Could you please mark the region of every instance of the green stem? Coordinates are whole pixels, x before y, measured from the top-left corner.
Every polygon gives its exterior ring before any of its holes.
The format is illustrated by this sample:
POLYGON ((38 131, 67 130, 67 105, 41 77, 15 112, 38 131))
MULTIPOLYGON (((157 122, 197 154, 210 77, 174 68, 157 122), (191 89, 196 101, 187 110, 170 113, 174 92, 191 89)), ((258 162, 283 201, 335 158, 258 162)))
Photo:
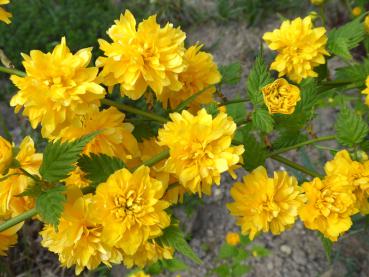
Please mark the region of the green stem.
POLYGON ((314 177, 320 177, 322 176, 318 173, 305 167, 294 162, 290 160, 278 155, 273 155, 275 156, 271 156, 270 158, 284 164, 301 172, 302 172, 307 175, 314 177))
POLYGON ((251 101, 250 100, 249 98, 243 98, 241 99, 235 99, 231 100, 221 103, 219 103, 219 106, 224 106, 226 105, 239 103, 251 101))
POLYGON ((2 224, 0 224, 0 232, 4 231, 20 223, 37 215, 37 213, 36 208, 34 208, 30 210, 8 220, 2 224))
POLYGON ((325 136, 310 140, 299 143, 291 146, 275 150, 276 151, 271 152, 268 156, 269 157, 283 153, 299 148, 306 145, 313 144, 319 142, 333 140, 336 138, 334 135, 329 135, 331 136, 325 136))
POLYGON ((103 99, 102 98, 101 103, 109 106, 113 106, 121 110, 132 113, 138 115, 144 116, 144 117, 152 119, 161 123, 165 123, 169 120, 157 114, 156 114, 144 111, 141 110, 125 104, 118 103, 108 99, 103 99))
POLYGON ((22 77, 26 76, 26 73, 23 72, 16 69, 9 68, 3 67, 5 66, 0 66, 0 72, 6 73, 8 74, 12 74, 22 77))
POLYGON ((33 179, 34 181, 38 182, 41 180, 39 179, 33 175, 29 173, 29 172, 22 168, 18 168, 23 172, 23 174, 33 179))
POLYGON ((152 166, 165 159, 169 157, 169 150, 164 150, 152 158, 143 162, 142 164, 138 166, 133 168, 132 171, 136 170, 136 169, 142 165, 148 166, 152 166))

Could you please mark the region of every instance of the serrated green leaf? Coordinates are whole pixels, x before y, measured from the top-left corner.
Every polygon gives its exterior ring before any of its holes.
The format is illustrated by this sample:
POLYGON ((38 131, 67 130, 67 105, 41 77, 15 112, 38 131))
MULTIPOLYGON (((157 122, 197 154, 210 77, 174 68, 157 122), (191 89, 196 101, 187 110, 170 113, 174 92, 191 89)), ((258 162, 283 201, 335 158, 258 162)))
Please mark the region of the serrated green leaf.
POLYGON ((220 81, 224 84, 233 85, 238 84, 241 78, 242 70, 241 64, 238 62, 236 62, 225 66, 221 66, 220 65, 219 70, 222 76, 222 80, 220 81))
POLYGON ((64 204, 66 201, 66 186, 59 186, 50 189, 47 191, 40 194, 36 201, 36 208, 37 212, 41 217, 43 222, 53 225, 56 229, 58 227, 60 218, 62 214, 64 208, 64 204))
POLYGON ((226 243, 224 243, 220 248, 219 252, 218 257, 222 259, 230 258, 236 256, 238 254, 238 250, 236 246, 230 245, 226 243))
POLYGON ((263 99, 263 95, 261 91, 262 88, 273 81, 270 75, 270 73, 267 67, 261 54, 259 54, 256 59, 254 64, 249 74, 247 81, 247 88, 248 94, 252 103, 256 106, 258 106, 263 105, 264 101, 263 99))
POLYGON ((308 139, 307 135, 301 132, 301 130, 297 129, 282 129, 279 133, 278 137, 274 140, 272 144, 274 150, 290 146, 295 145, 308 139))
POLYGON ((269 255, 269 250, 264 247, 265 246, 256 245, 252 247, 251 252, 252 252, 254 256, 260 257, 264 257, 269 255))
POLYGON ((234 121, 234 122, 239 123, 245 120, 247 112, 246 110, 245 103, 241 103, 243 102, 239 103, 235 103, 227 105, 226 104, 227 113, 230 117, 231 116, 234 121))
POLYGON ((205 104, 205 108, 208 114, 212 115, 213 118, 219 113, 218 106, 216 103, 210 103, 206 105, 205 104))
POLYGON ((270 133, 273 129, 274 121, 272 117, 269 113, 269 112, 263 109, 258 109, 253 112, 252 119, 253 127, 256 129, 266 133, 270 133))
POLYGON ((347 60, 353 59, 351 54, 349 50, 354 48, 358 46, 361 41, 365 38, 365 31, 364 26, 362 22, 362 16, 361 16, 344 25, 337 29, 335 28, 329 32, 328 37, 327 47, 330 52, 347 60))
POLYGON ((175 272, 182 271, 186 270, 188 267, 185 263, 178 259, 174 258, 173 259, 163 260, 161 262, 163 266, 163 268, 171 272, 175 272))
POLYGON ((369 74, 369 59, 365 58, 360 64, 356 64, 336 69, 335 76, 336 74, 336 82, 341 82, 354 83, 358 85, 356 86, 365 86, 365 81, 369 74))
POLYGON ((244 162, 243 166, 246 170, 250 171, 261 165, 264 165, 267 156, 267 152, 264 144, 256 140, 255 136, 251 134, 249 130, 245 127, 242 131, 243 139, 243 143, 245 150, 243 157, 244 162))
POLYGON ((116 171, 125 167, 125 165, 123 161, 115 157, 111 157, 107 155, 103 154, 92 154, 87 155, 83 155, 78 161, 78 165, 82 170, 82 171, 86 173, 86 178, 92 182, 91 186, 96 186, 101 183, 106 181, 108 177, 116 171))
POLYGON ((368 134, 369 130, 368 126, 362 118, 362 117, 357 114, 353 111, 345 107, 340 113, 337 119, 336 126, 335 125, 337 137, 338 142, 342 145, 352 147, 361 143, 368 134))
POLYGON ((25 196, 29 196, 35 198, 39 196, 42 192, 42 188, 39 183, 36 183, 36 184, 29 186, 25 189, 25 191, 18 195, 17 196, 21 197, 25 196))
POLYGON ((39 171, 44 180, 53 183, 67 178, 69 173, 74 170, 75 166, 79 156, 86 144, 92 140, 99 132, 95 132, 80 138, 71 142, 65 142, 63 143, 59 140, 55 142, 49 142, 45 149, 43 157, 43 161, 39 171))
POLYGON ((163 234, 161 237, 157 238, 157 241, 162 245, 166 245, 172 247, 176 250, 192 260, 197 263, 200 264, 202 263, 201 259, 199 258, 189 245, 185 239, 184 235, 177 225, 172 225, 163 230, 163 234))

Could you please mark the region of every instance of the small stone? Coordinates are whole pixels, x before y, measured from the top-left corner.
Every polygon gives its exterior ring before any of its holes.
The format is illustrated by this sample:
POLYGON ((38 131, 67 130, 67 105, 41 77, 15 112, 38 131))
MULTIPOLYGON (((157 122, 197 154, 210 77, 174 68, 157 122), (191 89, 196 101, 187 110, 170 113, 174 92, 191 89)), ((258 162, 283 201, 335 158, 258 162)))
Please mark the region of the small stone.
POLYGON ((280 248, 281 252, 286 253, 284 254, 290 255, 292 253, 292 249, 288 246, 286 245, 282 245, 280 248))
POLYGON ((273 264, 274 263, 268 262, 266 266, 268 270, 273 270, 274 267, 273 264))

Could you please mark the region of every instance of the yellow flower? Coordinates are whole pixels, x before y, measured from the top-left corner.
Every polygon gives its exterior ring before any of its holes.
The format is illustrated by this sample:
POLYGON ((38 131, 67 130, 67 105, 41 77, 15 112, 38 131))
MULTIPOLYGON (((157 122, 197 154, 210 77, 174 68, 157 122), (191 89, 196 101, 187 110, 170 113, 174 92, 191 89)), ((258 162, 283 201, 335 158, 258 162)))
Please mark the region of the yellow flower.
POLYGON ((228 171, 233 175, 233 170, 240 161, 244 150, 243 146, 231 146, 231 142, 236 129, 236 125, 231 118, 224 113, 220 113, 213 119, 211 115, 207 113, 205 109, 201 109, 195 116, 184 110, 181 114, 173 112, 170 116, 173 122, 168 122, 159 132, 158 138, 160 145, 168 146, 170 151, 170 156, 165 165, 165 170, 171 173, 175 173, 178 177, 180 184, 193 193, 197 193, 201 196, 202 193, 211 194, 211 187, 214 182, 219 186, 221 173, 228 171))
POLYGON ((102 238, 111 246, 115 246, 123 250, 126 255, 134 255, 142 245, 148 240, 162 235, 162 229, 166 228, 170 223, 170 217, 164 210, 169 207, 169 202, 160 200, 164 194, 164 187, 160 181, 150 177, 150 168, 143 166, 131 173, 126 169, 118 170, 108 178, 106 182, 99 185, 96 190, 95 204, 96 216, 105 227, 102 233, 102 238))
MULTIPOLYGON (((19 194, 23 193, 28 186, 33 185, 34 181, 29 177, 23 175, 23 172, 16 168, 9 170, 6 176, 11 176, 0 182, 0 216, 15 216, 28 210, 34 206, 34 200, 29 197, 20 197, 19 194)), ((19 163, 21 167, 31 174, 39 175, 38 171, 42 161, 42 154, 36 153, 33 141, 30 137, 25 137, 19 147, 20 149, 15 158, 19 163)))
POLYGON ((92 216, 92 210, 96 208, 93 205, 91 195, 82 196, 82 193, 78 190, 73 189, 68 192, 68 201, 65 205, 63 213, 58 228, 57 232, 52 225, 46 225, 40 233, 42 238, 42 246, 46 247, 52 252, 57 254, 62 265, 69 268, 75 265, 75 271, 78 276, 85 267, 91 270, 96 268, 101 262, 109 266, 112 263, 120 263, 122 260, 122 256, 119 250, 108 246, 102 241, 101 236, 103 228, 101 224, 96 223, 94 216, 92 216))
POLYGON ((102 39, 99 40, 100 49, 104 52, 105 57, 99 57, 96 62, 98 67, 103 67, 100 77, 107 86, 112 86, 116 84, 120 84, 121 93, 133 99, 139 99, 149 86, 159 97, 165 87, 174 91, 180 90, 182 85, 178 78, 178 74, 184 71, 186 66, 183 60, 183 56, 185 51, 184 45, 185 35, 179 28, 175 28, 169 23, 162 27, 156 22, 156 16, 151 16, 136 26, 136 21, 133 15, 127 10, 115 23, 107 32, 113 43, 110 43, 102 39))
POLYGON ((278 71, 280 77, 287 75, 292 80, 298 83, 300 83, 302 79, 310 77, 318 77, 317 73, 313 71, 314 67, 318 66, 325 63, 325 59, 324 55, 329 55, 325 48, 327 42, 326 29, 323 27, 313 28, 312 19, 308 16, 303 19, 297 18, 292 21, 288 20, 284 21, 279 29, 264 34, 263 38, 269 46, 269 48, 278 52, 278 54, 275 60, 271 65, 271 69, 278 71))
POLYGON ((46 53, 36 50, 30 51, 30 56, 22 54, 24 60, 23 65, 26 71, 27 76, 23 77, 12 75, 11 79, 16 86, 20 89, 16 95, 11 99, 10 105, 16 107, 14 111, 18 112, 23 107, 24 109, 23 114, 29 117, 32 127, 35 128, 41 123, 42 129, 42 135, 45 137, 51 137, 64 127, 69 125, 76 117, 84 115, 94 110, 97 110, 100 104, 100 99, 104 97, 105 93, 104 88, 95 82, 98 71, 96 67, 87 67, 91 59, 91 52, 92 48, 86 48, 79 51, 73 55, 67 46, 65 38, 63 37, 60 44, 55 47, 52 53, 46 53))
POLYGON ((281 78, 276 80, 272 83, 262 88, 262 92, 264 97, 264 101, 268 109, 271 114, 277 113, 284 114, 292 114, 298 101, 300 101, 300 89, 296 86, 289 84, 286 79, 281 78))
MULTIPOLYGON (((150 172, 150 176, 156 179, 160 180, 165 188, 166 192, 162 199, 170 202, 175 204, 179 202, 183 202, 183 197, 186 190, 184 187, 179 184, 177 179, 174 174, 169 173, 164 170, 164 167, 166 160, 164 160, 152 166, 150 172)), ((133 161, 133 163, 128 163, 130 169, 131 168, 135 167, 152 158, 163 151, 167 149, 167 147, 161 146, 158 144, 155 138, 145 139, 139 144, 139 148, 141 153, 140 158, 133 161)))
POLYGON ((362 10, 360 7, 354 7, 352 10, 352 14, 353 16, 358 17, 360 14, 361 16, 362 10))
POLYGON ((163 259, 173 259, 174 248, 168 247, 163 247, 159 245, 153 241, 154 242, 146 242, 139 247, 137 251, 134 255, 123 255, 123 261, 124 265, 128 268, 135 266, 142 268, 163 259))
POLYGON ((368 202, 369 194, 369 162, 367 161, 363 163, 358 162, 351 159, 350 155, 347 150, 342 150, 335 155, 334 159, 326 163, 325 170, 327 175, 340 175, 345 176, 348 180, 349 184, 353 186, 353 192, 356 197, 356 208, 363 214, 369 214, 369 200, 368 202))
MULTIPOLYGON (((17 243, 17 237, 18 239, 17 232, 22 228, 23 224, 24 223, 20 223, 2 232, 0 232, 0 256, 6 256, 6 253, 9 248, 17 243)), ((0 216, 0 223, 3 223, 4 221, 3 219, 2 221, 0 216)))
POLYGON ((141 270, 142 271, 138 271, 133 273, 128 276, 129 277, 151 277, 151 275, 147 274, 143 271, 141 270))
POLYGON ((355 206, 355 195, 352 193, 353 187, 345 176, 339 175, 328 175, 322 180, 318 178, 314 178, 311 182, 305 182, 302 186, 304 192, 307 198, 307 202, 299 211, 300 218, 304 223, 305 227, 314 230, 320 231, 324 236, 333 241, 337 241, 338 237, 350 228, 352 224, 350 216, 356 212, 355 206))
POLYGON ((125 160, 139 155, 139 151, 137 141, 132 133, 134 127, 132 124, 123 122, 126 115, 113 107, 109 108, 101 111, 95 111, 82 117, 71 125, 63 129, 58 136, 64 140, 73 140, 96 131, 102 131, 93 140, 86 145, 83 152, 86 154, 93 153, 97 154, 102 153, 111 156, 115 156, 125 160))
POLYGON ((77 166, 64 181, 67 186, 75 186, 79 188, 83 188, 88 186, 90 185, 90 181, 86 178, 86 173, 85 173, 77 166))
MULTIPOLYGON (((6 24, 10 24, 11 22, 10 18, 12 17, 12 14, 6 11, 4 8, 0 7, 0 21, 2 21, 6 23, 6 24)), ((4 5, 10 3, 10 0, 0 0, 0 5, 4 5)))
POLYGON ((253 240, 256 234, 261 231, 266 232, 270 231, 275 235, 279 234, 291 227, 294 223, 298 214, 298 210, 303 203, 304 199, 295 177, 288 175, 285 171, 274 172, 274 178, 269 178, 266 169, 262 165, 250 173, 249 175, 245 176, 242 183, 236 183, 231 190, 231 195, 235 202, 226 204, 232 215, 236 217, 237 224, 241 226, 242 234, 249 234, 250 239, 253 240))
POLYGON ((318 6, 321 5, 326 1, 324 0, 310 0, 311 4, 318 6))
POLYGON ((369 75, 366 79, 366 88, 362 91, 363 92, 361 93, 366 95, 365 102, 366 105, 369 106, 369 75))
POLYGON ((12 161, 13 154, 12 145, 4 138, 0 136, 0 174, 3 174, 5 170, 9 167, 12 161))
POLYGON ((216 90, 215 85, 220 82, 221 76, 211 54, 201 51, 202 45, 195 45, 187 49, 184 56, 184 59, 187 65, 187 69, 179 74, 179 81, 183 83, 183 88, 179 91, 174 91, 167 89, 164 90, 162 95, 158 98, 163 102, 164 109, 168 107, 168 101, 170 108, 175 109, 178 105, 189 97, 202 90, 209 87, 206 91, 200 94, 190 105, 190 109, 194 111, 198 110, 201 104, 206 104, 213 101, 213 95, 216 90))
POLYGON ((234 246, 238 245, 240 242, 240 237, 238 233, 232 232, 228 232, 226 235, 226 240, 227 244, 234 246))
POLYGON ((366 33, 369 33, 369 15, 367 15, 364 20, 364 26, 366 33))

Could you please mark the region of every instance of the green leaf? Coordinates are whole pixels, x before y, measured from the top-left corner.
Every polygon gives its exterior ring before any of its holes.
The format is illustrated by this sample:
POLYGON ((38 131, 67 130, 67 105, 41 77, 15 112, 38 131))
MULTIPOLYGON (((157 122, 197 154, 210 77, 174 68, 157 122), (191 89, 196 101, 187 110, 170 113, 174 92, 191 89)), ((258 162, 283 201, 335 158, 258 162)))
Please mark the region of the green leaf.
POLYGON ((337 139, 339 143, 345 146, 353 147, 354 146, 361 143, 368 134, 369 130, 368 126, 361 116, 357 114, 353 111, 345 107, 340 113, 337 120, 335 128, 336 128, 337 139))
POLYGON ((48 191, 44 192, 37 198, 36 203, 36 209, 38 213, 42 219, 45 223, 53 225, 56 229, 59 224, 59 221, 64 208, 64 204, 66 201, 66 186, 59 186, 49 189, 48 191))
POLYGON ((341 82, 354 83, 361 87, 365 86, 365 81, 369 74, 369 59, 365 58, 360 64, 356 64, 336 69, 335 76, 336 74, 336 82, 341 82))
POLYGON ((263 105, 264 101, 263 99, 263 95, 261 91, 262 88, 273 81, 271 77, 268 69, 261 54, 259 54, 256 58, 255 62, 249 74, 247 81, 247 86, 248 94, 252 103, 256 106, 258 106, 263 105))
POLYGON ((267 157, 267 152, 264 144, 258 141, 253 134, 252 135, 250 129, 250 125, 247 125, 240 129, 240 130, 239 134, 242 135, 242 144, 244 145, 245 151, 243 155, 244 162, 243 166, 246 170, 250 171, 254 169, 260 165, 264 165, 266 157, 267 157))
POLYGON ((232 277, 239 277, 243 276, 247 273, 251 271, 251 267, 247 265, 240 264, 236 264, 232 269, 232 277))
POLYGON ((358 46, 361 41, 365 38, 365 32, 364 25, 362 22, 362 16, 361 16, 348 23, 337 29, 335 28, 329 32, 328 37, 327 47, 330 52, 347 60, 353 59, 351 54, 349 50, 354 48, 358 46))
POLYGON ((222 265, 221 265, 214 269, 214 272, 220 277, 227 277, 231 276, 231 270, 228 265, 224 265, 226 264, 222 265))
POLYGON ((180 112, 185 109, 199 96, 210 89, 209 88, 213 87, 210 85, 199 91, 195 93, 180 103, 174 110, 174 112, 180 112))
POLYGON ((217 103, 210 103, 206 105, 205 104, 205 108, 207 112, 207 113, 212 115, 212 117, 215 117, 219 112, 217 103))
POLYGON ((29 196, 35 198, 39 196, 42 192, 42 188, 40 184, 38 183, 35 184, 30 186, 28 186, 25 190, 25 191, 18 195, 16 195, 21 197, 25 196, 29 196))
POLYGON ((264 257, 269 255, 269 250, 264 247, 265 246, 256 245, 252 247, 251 252, 252 252, 254 256, 260 257, 264 257))
POLYGON ((220 66, 219 70, 222 76, 222 81, 220 81, 224 84, 233 85, 238 84, 241 78, 242 70, 241 64, 238 62, 237 62, 224 66, 220 66))
POLYGON ((245 120, 246 118, 246 110, 245 103, 241 103, 235 103, 227 105, 226 104, 227 114, 233 118, 234 122, 239 123, 245 120))
POLYGON ((252 119, 253 127, 256 129, 266 133, 270 133, 273 129, 274 120, 267 110, 262 109, 258 109, 253 112, 252 119))
POLYGON ((75 166, 74 164, 77 162, 79 156, 86 144, 92 140, 99 132, 95 132, 80 138, 71 142, 65 142, 63 143, 59 140, 55 142, 49 142, 45 149, 43 160, 42 164, 40 168, 40 173, 44 180, 53 183, 67 178, 69 173, 74 170, 75 166))
POLYGON ((277 138, 273 141, 272 145, 274 150, 294 145, 307 140, 307 135, 303 133, 302 132, 301 130, 297 129, 281 129, 277 138))
POLYGON ((224 243, 220 248, 219 252, 218 257, 222 259, 230 258, 237 255, 238 254, 238 250, 236 246, 230 245, 226 243, 224 243))
POLYGON ((163 260, 161 261, 163 268, 171 272, 175 272, 182 271, 186 270, 188 267, 185 263, 178 259, 174 258, 175 259, 163 260))
POLYGON ((177 225, 172 225, 163 230, 163 234, 161 237, 157 238, 158 242, 163 245, 166 245, 172 247, 176 250, 192 260, 197 263, 200 264, 202 263, 201 259, 199 258, 189 245, 185 239, 184 235, 177 225))
POLYGON ((78 161, 78 165, 82 170, 82 171, 86 173, 86 177, 92 182, 91 186, 96 186, 101 183, 106 181, 110 175, 116 171, 125 167, 125 165, 123 161, 115 157, 111 157, 107 155, 103 154, 90 154, 88 155, 83 155, 78 161))

